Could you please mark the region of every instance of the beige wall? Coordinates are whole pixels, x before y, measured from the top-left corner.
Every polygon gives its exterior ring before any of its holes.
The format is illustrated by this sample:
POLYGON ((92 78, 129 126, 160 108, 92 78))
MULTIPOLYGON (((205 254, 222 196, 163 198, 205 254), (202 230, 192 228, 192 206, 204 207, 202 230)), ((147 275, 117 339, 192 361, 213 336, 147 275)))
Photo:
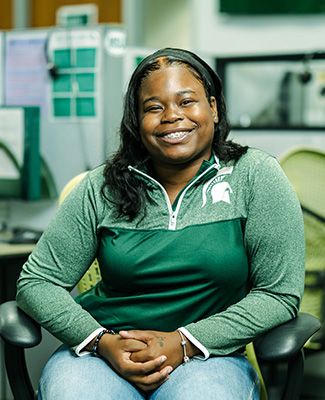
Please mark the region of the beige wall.
POLYGON ((170 46, 174 47, 191 48, 189 33, 190 27, 190 0, 144 0, 143 7, 143 37, 144 41, 143 45, 150 48, 161 47, 166 47, 170 46))

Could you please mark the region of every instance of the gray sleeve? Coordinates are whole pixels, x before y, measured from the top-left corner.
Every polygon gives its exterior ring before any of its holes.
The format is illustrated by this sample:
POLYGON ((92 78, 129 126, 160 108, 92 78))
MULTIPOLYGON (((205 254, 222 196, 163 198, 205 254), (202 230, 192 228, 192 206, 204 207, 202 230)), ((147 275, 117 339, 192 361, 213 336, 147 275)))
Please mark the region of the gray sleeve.
POLYGON ((60 340, 70 346, 78 345, 92 332, 100 326, 92 316, 78 305, 69 293, 89 267, 96 256, 97 242, 97 230, 98 208, 95 194, 88 175, 70 194, 59 208, 56 215, 43 235, 24 266, 17 284, 17 304, 29 315, 60 340))
POLYGON ((247 197, 247 218, 245 230, 245 241, 250 267, 250 283, 251 289, 247 296, 224 311, 208 318, 186 326, 190 333, 206 347, 211 354, 220 355, 229 354, 239 349, 260 334, 294 317, 297 313, 304 286, 304 256, 305 252, 304 231, 302 214, 298 200, 292 188, 277 161, 273 157, 268 157, 249 170, 247 185, 250 191, 247 197))

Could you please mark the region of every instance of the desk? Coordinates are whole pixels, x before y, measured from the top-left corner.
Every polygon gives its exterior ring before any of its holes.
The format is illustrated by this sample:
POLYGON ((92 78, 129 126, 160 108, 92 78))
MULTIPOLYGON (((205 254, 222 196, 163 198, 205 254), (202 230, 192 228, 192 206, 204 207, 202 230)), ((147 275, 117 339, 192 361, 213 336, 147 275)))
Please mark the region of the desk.
POLYGON ((35 245, 33 244, 14 244, 0 243, 0 259, 5 258, 11 258, 17 255, 19 256, 22 255, 26 255, 30 254, 33 249, 35 245))

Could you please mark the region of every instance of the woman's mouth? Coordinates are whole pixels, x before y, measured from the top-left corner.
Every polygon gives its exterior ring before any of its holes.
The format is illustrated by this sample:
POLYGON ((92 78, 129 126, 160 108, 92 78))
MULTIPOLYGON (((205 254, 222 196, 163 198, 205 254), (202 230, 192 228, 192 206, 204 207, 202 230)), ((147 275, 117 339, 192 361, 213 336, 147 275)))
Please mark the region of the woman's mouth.
POLYGON ((160 140, 164 141, 165 142, 175 144, 175 143, 179 143, 183 141, 190 136, 193 132, 193 130, 189 130, 185 131, 177 131, 164 134, 158 136, 160 140))

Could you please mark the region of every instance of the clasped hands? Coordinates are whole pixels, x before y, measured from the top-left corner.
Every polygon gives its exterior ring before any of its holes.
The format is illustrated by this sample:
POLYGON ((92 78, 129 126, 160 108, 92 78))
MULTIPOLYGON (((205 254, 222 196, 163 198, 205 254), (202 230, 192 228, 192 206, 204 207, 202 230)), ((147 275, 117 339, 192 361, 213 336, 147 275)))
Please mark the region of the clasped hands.
MULTIPOLYGON (((180 344, 180 336, 177 331, 171 332, 150 331, 138 330, 131 330, 129 331, 121 331, 115 335, 104 335, 99 343, 99 354, 108 361, 117 372, 124 378, 135 385, 140 389, 144 391, 154 390, 167 380, 171 372, 183 362, 183 355, 182 348, 180 344)), ((191 346, 189 353, 196 354, 195 347, 191 346)))

